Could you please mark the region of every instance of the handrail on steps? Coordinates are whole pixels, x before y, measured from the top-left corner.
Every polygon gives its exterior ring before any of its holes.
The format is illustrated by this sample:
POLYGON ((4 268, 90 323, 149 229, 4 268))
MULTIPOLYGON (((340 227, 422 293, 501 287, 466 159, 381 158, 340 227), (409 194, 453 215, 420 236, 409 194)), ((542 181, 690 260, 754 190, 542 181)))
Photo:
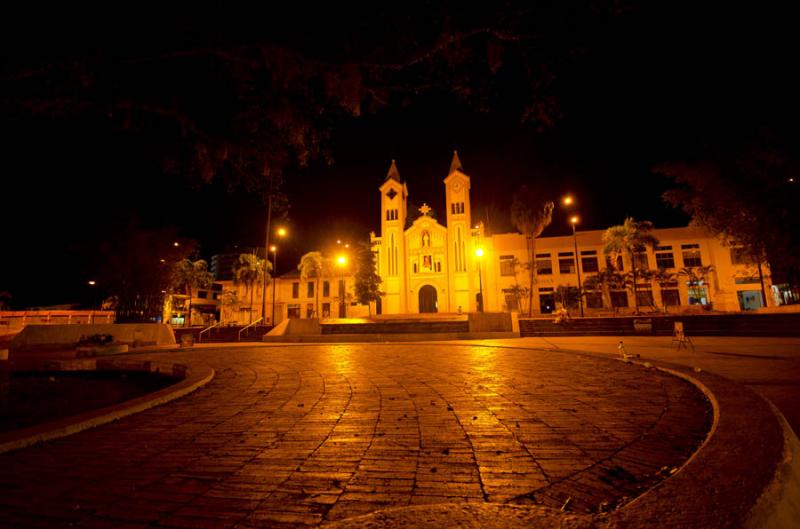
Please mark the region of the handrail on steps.
POLYGON ((240 330, 238 334, 238 341, 241 341, 241 336, 244 331, 253 326, 254 326, 264 319, 262 317, 249 324, 241 329, 240 330))
POLYGON ((206 328, 200 331, 199 335, 198 336, 198 342, 201 342, 203 333, 209 332, 211 330, 222 325, 222 322, 217 322, 206 328))

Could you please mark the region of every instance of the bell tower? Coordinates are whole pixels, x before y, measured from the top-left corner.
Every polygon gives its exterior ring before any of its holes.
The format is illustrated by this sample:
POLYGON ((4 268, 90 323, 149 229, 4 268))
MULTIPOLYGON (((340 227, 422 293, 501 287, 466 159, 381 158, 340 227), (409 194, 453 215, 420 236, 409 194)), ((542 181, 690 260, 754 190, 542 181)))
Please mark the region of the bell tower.
POLYGON ((449 294, 451 307, 455 309, 461 308, 463 312, 476 310, 476 301, 472 295, 472 280, 471 267, 473 266, 472 253, 470 189, 470 179, 464 172, 457 151, 454 151, 448 175, 444 180, 446 191, 446 209, 448 248, 448 272, 452 280, 449 294))
POLYGON ((392 160, 386 179, 379 189, 381 196, 381 239, 379 273, 383 281, 385 295, 382 301, 383 313, 407 313, 405 239, 404 233, 407 215, 407 202, 408 192, 406 184, 401 181, 395 160, 392 160))

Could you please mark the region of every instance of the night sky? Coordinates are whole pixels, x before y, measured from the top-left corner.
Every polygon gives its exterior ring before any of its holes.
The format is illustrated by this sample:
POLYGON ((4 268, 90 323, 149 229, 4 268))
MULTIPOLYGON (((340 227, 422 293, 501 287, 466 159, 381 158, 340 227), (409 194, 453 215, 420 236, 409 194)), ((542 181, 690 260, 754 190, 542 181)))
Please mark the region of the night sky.
MULTIPOLYGON (((458 101, 445 89, 426 90, 358 117, 336 116, 331 123, 330 147, 333 164, 313 159, 307 168, 287 167, 285 189, 291 204, 288 225, 291 235, 281 252, 280 271, 286 271, 305 251, 330 248, 337 238, 355 242, 380 226, 378 189, 393 157, 410 189, 409 203, 419 206, 424 202, 444 214, 444 179, 455 148, 472 180, 473 217, 487 222, 492 232, 512 231, 508 212, 512 194, 522 183, 543 184, 555 199, 569 191, 577 196, 583 229, 603 229, 629 216, 653 221, 657 227, 685 225, 689 218, 664 204, 660 196, 670 183, 650 170, 658 162, 706 157, 764 127, 797 152, 799 119, 793 13, 752 5, 754 11, 706 8, 701 13, 693 4, 616 2, 612 20, 600 9, 594 20, 589 2, 576 4, 576 24, 550 28, 557 41, 575 42, 576 57, 558 67, 556 89, 562 116, 548 129, 522 120, 511 102, 524 88, 511 76, 495 86, 494 105, 487 113, 458 101)), ((353 53, 399 35, 422 44, 442 29, 426 12, 453 13, 454 26, 480 23, 481 14, 425 4, 424 8, 321 11, 304 6, 303 11, 256 15, 249 13, 93 13, 101 22, 89 22, 89 13, 54 13, 46 20, 27 12, 6 17, 2 33, 2 159, 3 249, 0 290, 11 291, 13 307, 88 301, 92 296, 85 283, 96 275, 89 257, 102 241, 113 238, 134 218, 142 228, 177 225, 182 236, 197 239, 203 259, 233 247, 263 244, 264 208, 261 198, 243 190, 228 191, 223 183, 203 184, 163 172, 159 156, 172 147, 160 136, 109 129, 84 116, 28 116, 14 107, 17 93, 10 90, 16 72, 72 61, 123 60, 165 52, 263 42, 277 43, 322 59, 333 53, 353 53)), ((221 111, 212 91, 199 84, 188 94, 212 113, 221 111)), ((557 210, 546 236, 568 233, 565 214, 557 210)), ((570 21, 568 10, 555 19, 570 21)))

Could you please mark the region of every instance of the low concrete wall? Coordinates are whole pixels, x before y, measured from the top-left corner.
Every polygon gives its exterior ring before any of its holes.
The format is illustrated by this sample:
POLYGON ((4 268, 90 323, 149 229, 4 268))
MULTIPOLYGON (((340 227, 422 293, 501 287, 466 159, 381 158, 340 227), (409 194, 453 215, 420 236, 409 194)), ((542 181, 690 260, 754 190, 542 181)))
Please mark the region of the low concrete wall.
POLYGON ((506 312, 498 313, 482 313, 468 313, 469 330, 471 333, 480 332, 511 332, 513 328, 511 314, 506 312))
POLYGON ((175 344, 175 337, 171 326, 163 324, 70 324, 68 325, 28 325, 13 339, 10 345, 10 356, 14 357, 15 353, 32 350, 62 348, 76 346, 81 337, 97 334, 107 334, 112 336, 115 343, 126 344, 130 346, 159 345, 168 345, 175 344))
POLYGON ((310 318, 308 319, 290 319, 285 334, 288 335, 321 335, 321 329, 320 320, 317 318, 310 318))

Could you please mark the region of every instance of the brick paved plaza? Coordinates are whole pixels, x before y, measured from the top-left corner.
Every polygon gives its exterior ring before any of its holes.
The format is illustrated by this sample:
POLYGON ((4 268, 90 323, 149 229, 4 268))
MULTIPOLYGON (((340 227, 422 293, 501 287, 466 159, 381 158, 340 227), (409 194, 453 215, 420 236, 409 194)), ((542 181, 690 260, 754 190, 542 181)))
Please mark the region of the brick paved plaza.
POLYGON ((453 502, 539 504, 578 513, 609 510, 639 495, 682 465, 704 440, 712 419, 711 405, 697 388, 677 377, 620 361, 561 352, 457 345, 402 344, 223 347, 149 355, 163 361, 165 357, 193 366, 210 365, 217 371, 214 380, 191 395, 107 425, 31 448, 0 455, 0 523, 5 527, 184 527, 296 527, 343 519, 389 507, 453 502))

